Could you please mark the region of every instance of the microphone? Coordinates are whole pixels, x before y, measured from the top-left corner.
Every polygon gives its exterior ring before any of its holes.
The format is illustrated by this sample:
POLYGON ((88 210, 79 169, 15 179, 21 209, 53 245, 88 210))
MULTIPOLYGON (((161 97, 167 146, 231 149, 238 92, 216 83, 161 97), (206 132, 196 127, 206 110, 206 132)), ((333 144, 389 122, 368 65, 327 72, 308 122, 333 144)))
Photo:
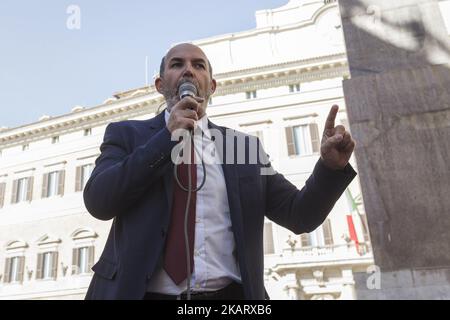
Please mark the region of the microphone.
MULTIPOLYGON (((192 192, 196 192, 202 188, 204 184, 206 177, 206 171, 204 163, 202 158, 203 176, 203 181, 199 187, 191 185, 191 170, 189 167, 188 174, 188 187, 186 188, 182 185, 178 178, 177 169, 177 165, 174 166, 174 176, 176 181, 181 189, 188 192, 187 204, 185 208, 184 227, 185 250, 186 256, 187 284, 186 282, 187 290, 187 299, 190 300, 191 281, 190 258, 189 254, 190 250, 187 231, 188 217, 189 208, 191 201, 192 192)), ((192 82, 186 81, 181 84, 178 89, 179 95, 180 100, 188 96, 192 97, 196 97, 198 93, 197 88, 192 82)), ((191 144, 191 148, 194 148, 193 129, 190 129, 189 132, 191 144)))
POLYGON ((193 97, 197 96, 197 89, 195 85, 192 82, 186 81, 179 86, 179 94, 180 100, 188 96, 193 97))
MULTIPOLYGON (((196 87, 192 82, 188 81, 184 82, 179 86, 179 94, 180 100, 188 96, 192 97, 196 97, 198 92, 196 87)), ((190 130, 189 130, 192 135, 193 130, 191 128, 190 130)))

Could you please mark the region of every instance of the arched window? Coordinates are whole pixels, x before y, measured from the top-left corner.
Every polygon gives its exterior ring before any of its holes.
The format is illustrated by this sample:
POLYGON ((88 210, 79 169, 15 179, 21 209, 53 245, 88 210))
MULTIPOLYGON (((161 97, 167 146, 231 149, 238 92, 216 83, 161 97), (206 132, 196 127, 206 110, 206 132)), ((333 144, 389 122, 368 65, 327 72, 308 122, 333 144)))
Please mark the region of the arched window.
POLYGON ((74 247, 72 253, 72 275, 80 275, 93 273, 91 269, 94 263, 95 255, 95 240, 98 236, 94 231, 88 228, 81 228, 74 231, 71 236, 74 242, 74 247))
POLYGON ((21 240, 15 240, 7 243, 6 248, 6 254, 4 274, 3 282, 10 284, 21 284, 24 279, 25 257, 25 252, 28 247, 27 243, 21 240))
POLYGON ((60 239, 47 234, 38 239, 37 242, 38 250, 39 250, 37 258, 36 275, 36 280, 54 280, 57 278, 58 264, 58 246, 61 241, 60 239))

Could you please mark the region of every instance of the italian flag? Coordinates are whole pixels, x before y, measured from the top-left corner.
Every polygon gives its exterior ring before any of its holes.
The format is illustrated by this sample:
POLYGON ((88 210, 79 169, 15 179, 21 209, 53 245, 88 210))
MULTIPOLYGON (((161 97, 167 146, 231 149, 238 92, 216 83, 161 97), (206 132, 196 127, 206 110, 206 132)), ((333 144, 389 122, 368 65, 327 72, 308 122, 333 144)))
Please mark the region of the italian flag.
POLYGON ((359 238, 364 242, 364 237, 361 233, 362 228, 361 223, 361 218, 358 211, 357 204, 351 193, 348 187, 345 192, 348 204, 350 209, 350 213, 346 215, 350 239, 355 243, 356 251, 357 249, 358 254, 361 254, 360 247, 360 243, 359 238))

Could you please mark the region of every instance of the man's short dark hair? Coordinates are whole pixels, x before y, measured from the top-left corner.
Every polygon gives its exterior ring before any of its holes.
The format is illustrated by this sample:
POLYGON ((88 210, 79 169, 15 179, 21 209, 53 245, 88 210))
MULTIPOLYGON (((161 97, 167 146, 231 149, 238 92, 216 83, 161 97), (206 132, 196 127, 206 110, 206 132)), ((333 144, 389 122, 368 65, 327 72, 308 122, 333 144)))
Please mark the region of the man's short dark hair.
MULTIPOLYGON (((163 77, 164 76, 165 68, 165 62, 166 56, 164 56, 161 61, 160 66, 159 77, 163 77)), ((207 60, 209 69, 211 78, 213 73, 211 64, 208 58, 207 60)))

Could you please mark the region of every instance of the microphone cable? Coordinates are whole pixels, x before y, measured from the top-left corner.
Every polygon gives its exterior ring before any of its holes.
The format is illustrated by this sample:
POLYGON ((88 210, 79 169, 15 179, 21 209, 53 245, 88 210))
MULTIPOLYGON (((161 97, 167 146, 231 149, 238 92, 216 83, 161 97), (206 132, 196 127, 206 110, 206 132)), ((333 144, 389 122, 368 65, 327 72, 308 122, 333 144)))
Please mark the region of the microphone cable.
MULTIPOLYGON (((206 179, 206 170, 204 161, 202 156, 200 156, 202 165, 203 173, 203 178, 199 187, 195 186, 193 189, 192 182, 192 178, 191 167, 193 163, 187 163, 188 169, 188 186, 186 187, 182 184, 178 177, 178 161, 174 164, 174 176, 177 183, 180 188, 184 191, 188 193, 185 210, 184 223, 184 234, 186 255, 187 285, 187 300, 191 300, 191 295, 190 288, 191 284, 190 255, 190 249, 188 235, 188 219, 189 209, 191 201, 192 193, 201 190, 205 183, 206 179)), ((185 145, 191 144, 191 148, 193 148, 194 153, 194 164, 195 162, 195 151, 194 138, 193 131, 189 130, 189 139, 185 141, 185 145)), ((191 157, 192 152, 190 152, 188 157, 192 158, 191 157)), ((181 150, 185 150, 184 146, 181 150)), ((195 236, 194 238, 194 246, 195 244, 195 236)), ((180 155, 178 153, 178 160, 180 155)), ((192 160, 188 162, 192 162, 192 160)), ((195 229, 195 223, 194 226, 195 229)))

